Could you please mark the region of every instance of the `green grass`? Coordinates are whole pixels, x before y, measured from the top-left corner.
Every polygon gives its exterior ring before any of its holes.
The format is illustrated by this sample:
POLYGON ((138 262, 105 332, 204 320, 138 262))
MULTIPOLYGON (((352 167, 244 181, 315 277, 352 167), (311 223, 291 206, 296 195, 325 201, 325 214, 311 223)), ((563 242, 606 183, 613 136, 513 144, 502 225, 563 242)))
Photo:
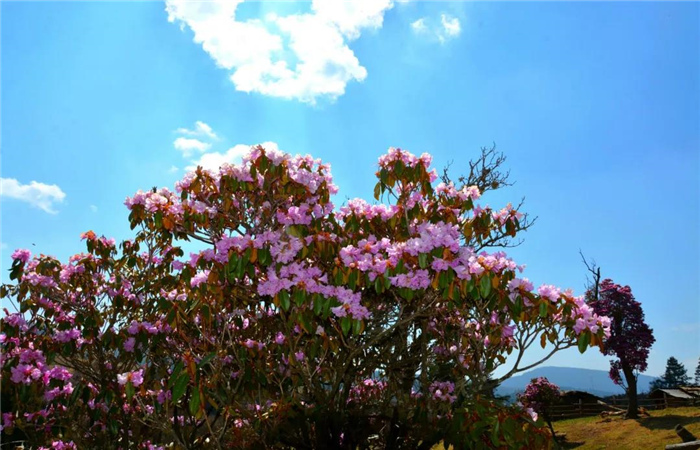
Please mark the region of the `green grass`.
POLYGON ((700 439, 700 407, 683 407, 654 411, 650 411, 650 417, 644 417, 637 420, 626 420, 619 417, 604 419, 598 416, 554 422, 554 428, 557 434, 566 433, 566 438, 563 444, 563 448, 584 450, 603 449, 664 449, 666 445, 681 443, 680 439, 674 431, 675 425, 680 424, 700 439))

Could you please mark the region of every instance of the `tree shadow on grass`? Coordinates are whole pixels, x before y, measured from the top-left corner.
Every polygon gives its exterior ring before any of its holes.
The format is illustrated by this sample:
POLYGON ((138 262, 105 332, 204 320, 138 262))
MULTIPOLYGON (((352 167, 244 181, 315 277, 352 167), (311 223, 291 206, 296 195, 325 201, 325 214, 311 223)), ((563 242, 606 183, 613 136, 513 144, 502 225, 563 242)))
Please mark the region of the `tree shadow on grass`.
POLYGON ((666 415, 668 416, 650 417, 639 419, 639 424, 644 427, 650 430, 674 430, 677 424, 681 424, 682 426, 686 426, 690 424, 696 424, 700 423, 700 417, 691 417, 676 415, 666 415))
POLYGON ((574 442, 564 441, 559 443, 559 448, 562 449, 572 449, 577 448, 585 444, 585 442, 574 442))

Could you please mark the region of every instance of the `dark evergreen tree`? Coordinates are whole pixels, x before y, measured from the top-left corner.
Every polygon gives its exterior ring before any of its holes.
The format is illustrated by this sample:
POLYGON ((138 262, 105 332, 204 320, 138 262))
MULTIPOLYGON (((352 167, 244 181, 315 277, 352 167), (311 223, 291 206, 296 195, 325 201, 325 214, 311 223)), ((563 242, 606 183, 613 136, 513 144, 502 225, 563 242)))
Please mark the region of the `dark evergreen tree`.
POLYGON ((663 376, 653 381, 650 386, 650 390, 661 389, 665 388, 670 389, 689 385, 691 380, 684 365, 678 361, 675 357, 670 357, 667 362, 666 370, 663 376))
POLYGON ((696 386, 700 386, 700 357, 698 360, 698 363, 695 370, 695 384, 696 386))

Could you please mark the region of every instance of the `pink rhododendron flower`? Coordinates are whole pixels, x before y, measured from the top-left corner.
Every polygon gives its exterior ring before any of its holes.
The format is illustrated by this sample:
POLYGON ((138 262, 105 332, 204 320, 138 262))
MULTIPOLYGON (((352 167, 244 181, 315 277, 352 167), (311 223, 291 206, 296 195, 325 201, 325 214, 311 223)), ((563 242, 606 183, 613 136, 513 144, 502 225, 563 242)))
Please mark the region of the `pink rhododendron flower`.
POLYGON ((14 260, 18 260, 22 262, 22 263, 26 263, 31 257, 31 253, 29 250, 25 249, 17 249, 12 253, 11 258, 14 260))
POLYGON ((117 375, 118 384, 123 385, 128 384, 126 383, 131 382, 134 387, 140 386, 144 381, 143 376, 143 369, 139 369, 139 370, 131 372, 122 373, 117 375))
POLYGON ((133 352, 134 350, 135 345, 136 341, 135 338, 131 337, 127 339, 126 339, 124 343, 124 347, 125 351, 129 352, 133 352))

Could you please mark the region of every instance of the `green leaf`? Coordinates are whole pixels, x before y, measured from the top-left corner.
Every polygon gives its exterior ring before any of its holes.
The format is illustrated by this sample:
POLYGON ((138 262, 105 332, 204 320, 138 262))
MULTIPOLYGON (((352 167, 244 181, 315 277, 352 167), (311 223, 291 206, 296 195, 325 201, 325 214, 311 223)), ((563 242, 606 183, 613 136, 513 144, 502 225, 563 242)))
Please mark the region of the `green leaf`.
POLYGON ((427 266, 427 260, 428 254, 421 253, 418 257, 419 265, 421 269, 425 269, 427 266))
POLYGON ((182 361, 178 361, 175 366, 172 373, 167 387, 171 389, 181 371, 182 371, 184 365, 182 361))
POLYGON ((320 315, 323 306, 322 302, 322 298, 316 294, 315 296, 314 294, 313 306, 313 310, 316 315, 320 315))
POLYGON ((341 320, 341 328, 344 335, 347 335, 352 325, 351 320, 350 318, 346 317, 342 317, 341 320))
POLYGON ((298 306, 302 305, 305 301, 306 297, 306 292, 300 289, 296 289, 294 293, 294 303, 298 306))
POLYGON ((135 389, 131 381, 130 381, 125 385, 125 390, 128 401, 129 399, 130 401, 135 393, 135 389))
POLYGON ((110 420, 109 423, 109 429, 111 434, 116 436, 119 432, 119 425, 117 421, 115 420, 110 420))
POLYGON ((307 333, 311 333, 312 331, 312 327, 311 322, 310 322, 308 317, 304 314, 299 314, 298 319, 302 327, 307 333))
POLYGON ((186 373, 182 373, 177 379, 174 384, 172 392, 172 399, 173 403, 177 402, 184 394, 190 379, 189 375, 186 373))
POLYGON ((197 368, 200 369, 205 366, 213 359, 216 357, 216 352, 212 352, 206 356, 197 364, 197 368))
POLYGON ((163 215, 160 211, 156 213, 154 218, 155 222, 155 224, 158 228, 162 227, 162 223, 163 215))
POLYGON ((539 316, 542 318, 546 317, 548 310, 546 301, 542 301, 540 304, 539 309, 539 316))
POLYGON ((590 342, 590 336, 589 332, 583 332, 579 337, 578 344, 578 348, 580 352, 580 353, 584 353, 586 350, 590 342))
POLYGON ((379 200, 381 193, 381 183, 377 183, 375 186, 374 191, 374 198, 377 200, 379 200))
POLYGON ((357 271, 351 269, 350 272, 348 279, 348 285, 351 289, 355 289, 357 281, 357 271))
POLYGON ((289 292, 285 290, 281 290, 278 295, 282 309, 285 311, 288 311, 291 305, 289 292))
POLYGON ((303 237, 303 232, 304 228, 303 225, 292 225, 287 228, 288 232, 291 236, 299 238, 303 237))
POLYGON ((514 301, 512 311, 515 318, 519 317, 522 311, 524 305, 522 299, 522 298, 519 294, 514 301))
POLYGON ((480 283, 480 290, 481 294, 484 298, 488 297, 491 292, 491 286, 492 288, 490 277, 487 275, 485 275, 481 278, 480 283))
POLYGON ((438 285, 440 289, 445 289, 447 286, 448 283, 446 274, 443 270, 438 276, 438 285))
POLYGON ((384 291, 384 283, 382 279, 379 276, 375 278, 374 286, 375 284, 375 291, 380 294, 384 291))
POLYGON ((189 408, 190 413, 194 416, 196 416, 199 411, 200 403, 200 393, 199 388, 195 388, 192 392, 192 395, 190 399, 189 408))
POLYGON ((362 320, 354 320, 353 323, 353 332, 356 336, 357 335, 361 334, 364 329, 364 324, 362 320))

